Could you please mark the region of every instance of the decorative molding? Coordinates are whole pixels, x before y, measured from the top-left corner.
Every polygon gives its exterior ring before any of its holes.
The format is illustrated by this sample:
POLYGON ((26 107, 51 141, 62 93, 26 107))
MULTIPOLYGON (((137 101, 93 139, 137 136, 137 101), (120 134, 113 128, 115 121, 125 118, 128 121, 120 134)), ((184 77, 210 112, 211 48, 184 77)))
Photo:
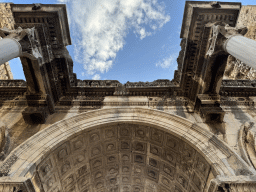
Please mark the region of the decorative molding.
POLYGON ((252 99, 248 97, 231 97, 221 96, 221 98, 220 102, 221 106, 227 106, 231 107, 236 106, 241 106, 254 107, 255 105, 255 101, 252 99))
POLYGON ((233 87, 237 88, 235 87, 239 88, 241 87, 245 88, 249 87, 247 88, 255 88, 256 86, 256 80, 222 80, 222 86, 223 88, 228 87, 233 87))
MULTIPOLYGON (((23 177, 16 178, 4 177, 0 178, 0 191, 17 192, 36 192, 34 187, 30 179, 23 177)), ((40 191, 43 192, 45 191, 40 191)))
POLYGON ((121 83, 119 81, 115 80, 82 80, 78 79, 77 82, 77 87, 90 87, 95 88, 97 87, 102 88, 113 87, 117 87, 121 85, 121 83))
POLYGON ((127 88, 140 88, 157 87, 176 87, 178 84, 176 82, 168 80, 169 79, 158 79, 160 80, 156 80, 152 82, 129 82, 129 81, 123 85, 127 88))
POLYGON ((27 82, 23 80, 0 80, 0 88, 9 87, 7 88, 13 87, 17 88, 20 87, 27 88, 27 82))

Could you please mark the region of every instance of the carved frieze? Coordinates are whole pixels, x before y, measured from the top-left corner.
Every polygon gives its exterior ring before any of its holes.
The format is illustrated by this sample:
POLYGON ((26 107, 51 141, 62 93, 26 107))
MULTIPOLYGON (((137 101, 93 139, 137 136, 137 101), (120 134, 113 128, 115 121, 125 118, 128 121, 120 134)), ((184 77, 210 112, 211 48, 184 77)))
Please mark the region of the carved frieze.
POLYGON ((158 79, 160 80, 156 80, 152 82, 129 82, 129 80, 126 84, 125 82, 125 87, 128 88, 139 88, 156 87, 168 87, 177 86, 177 83, 174 83, 174 82, 167 79, 158 79))
POLYGON ((242 97, 254 96, 256 95, 256 91, 255 89, 256 85, 256 81, 244 80, 223 80, 222 82, 222 86, 220 89, 220 95, 224 96, 239 97, 239 96, 242 97))
POLYGON ((118 87, 120 84, 120 82, 115 80, 78 80, 77 83, 77 87, 103 87, 101 88, 105 87, 103 88, 108 87, 118 87))
POLYGON ((27 85, 26 81, 22 80, 0 80, 0 87, 16 87, 14 88, 22 87, 26 88, 27 86, 27 85))

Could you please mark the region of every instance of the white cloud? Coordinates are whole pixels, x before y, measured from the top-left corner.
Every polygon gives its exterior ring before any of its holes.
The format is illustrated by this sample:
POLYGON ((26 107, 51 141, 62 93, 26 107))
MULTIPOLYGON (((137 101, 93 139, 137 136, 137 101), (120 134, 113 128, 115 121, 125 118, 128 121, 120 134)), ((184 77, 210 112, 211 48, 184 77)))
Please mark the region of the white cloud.
POLYGON ((161 61, 160 61, 157 63, 156 64, 157 67, 161 67, 165 69, 170 68, 172 66, 176 66, 177 64, 175 63, 177 58, 177 54, 174 54, 170 55, 171 56, 165 58, 161 61))
POLYGON ((95 80, 100 80, 100 75, 99 74, 95 74, 92 79, 95 80))
POLYGON ((96 73, 105 73, 111 68, 116 57, 117 52, 122 49, 125 44, 124 39, 131 28, 134 33, 138 34, 141 39, 153 34, 156 30, 161 28, 164 24, 170 20, 169 15, 166 15, 164 11, 164 5, 157 2, 157 0, 81 0, 57 0, 60 2, 67 2, 69 13, 69 18, 72 22, 71 25, 72 31, 76 39, 73 39, 73 43, 75 47, 75 61, 83 64, 85 69, 89 75, 93 75, 96 73), (145 29, 146 25, 148 30, 145 29))
POLYGON ((70 0, 58 0, 59 3, 66 3, 70 0))

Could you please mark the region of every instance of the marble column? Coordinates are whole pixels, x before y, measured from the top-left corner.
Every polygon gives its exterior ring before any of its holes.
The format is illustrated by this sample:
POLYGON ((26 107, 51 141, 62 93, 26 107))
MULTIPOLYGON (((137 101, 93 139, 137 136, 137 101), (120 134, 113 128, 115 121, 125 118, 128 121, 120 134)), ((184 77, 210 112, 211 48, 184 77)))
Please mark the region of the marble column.
POLYGON ((16 40, 12 38, 4 38, 0 40, 0 64, 3 64, 8 61, 14 58, 21 56, 22 53, 22 49, 20 43, 16 40))
POLYGON ((256 41, 245 37, 240 35, 235 35, 230 37, 229 37, 224 44, 224 50, 233 56, 249 66, 255 69, 256 69, 256 41))
POLYGON ((40 48, 38 42, 35 28, 31 28, 23 29, 20 27, 16 28, 18 29, 12 30, 8 29, 4 28, 5 29, 0 29, 0 37, 3 37, 0 41, 0 64, 2 64, 16 57, 26 57, 32 60, 36 60, 43 57, 39 51, 40 48))

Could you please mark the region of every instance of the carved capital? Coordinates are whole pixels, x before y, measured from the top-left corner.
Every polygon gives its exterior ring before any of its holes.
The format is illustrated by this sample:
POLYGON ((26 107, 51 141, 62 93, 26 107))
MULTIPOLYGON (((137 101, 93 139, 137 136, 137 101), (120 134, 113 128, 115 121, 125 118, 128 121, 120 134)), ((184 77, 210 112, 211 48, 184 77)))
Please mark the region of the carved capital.
POLYGON ((225 23, 221 22, 216 22, 218 23, 209 23, 204 26, 207 27, 211 28, 211 36, 209 40, 210 42, 209 48, 206 54, 208 56, 216 55, 217 54, 224 51, 226 52, 225 48, 225 44, 229 38, 233 37, 231 36, 241 35, 243 35, 242 36, 246 34, 248 30, 247 27, 232 27, 225 23))

